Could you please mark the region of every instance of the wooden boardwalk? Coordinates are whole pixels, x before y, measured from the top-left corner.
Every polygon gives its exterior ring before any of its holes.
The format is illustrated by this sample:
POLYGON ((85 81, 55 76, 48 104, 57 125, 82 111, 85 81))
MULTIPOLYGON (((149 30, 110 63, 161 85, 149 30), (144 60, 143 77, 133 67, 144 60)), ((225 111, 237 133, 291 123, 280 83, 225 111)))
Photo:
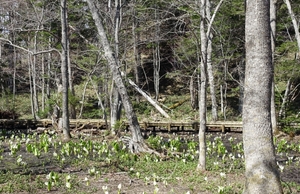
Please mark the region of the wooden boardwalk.
MULTIPOLYGON (((185 122, 173 121, 168 121, 164 122, 140 122, 140 127, 141 125, 142 130, 165 131, 169 132, 176 131, 198 131, 199 127, 199 122, 195 121, 188 122, 184 121, 185 122)), ((52 120, 48 119, 43 119, 35 121, 33 120, 17 119, 19 120, 0 119, 0 130, 28 129, 35 129, 39 127, 46 128, 52 126, 52 120)), ((104 120, 98 119, 70 119, 70 127, 73 129, 106 129, 107 127, 104 120)), ((208 131, 220 131, 222 132, 231 131, 242 132, 242 122, 236 121, 217 121, 215 122, 208 122, 206 126, 208 131)), ((124 122, 119 125, 123 128, 128 128, 128 123, 124 122)))

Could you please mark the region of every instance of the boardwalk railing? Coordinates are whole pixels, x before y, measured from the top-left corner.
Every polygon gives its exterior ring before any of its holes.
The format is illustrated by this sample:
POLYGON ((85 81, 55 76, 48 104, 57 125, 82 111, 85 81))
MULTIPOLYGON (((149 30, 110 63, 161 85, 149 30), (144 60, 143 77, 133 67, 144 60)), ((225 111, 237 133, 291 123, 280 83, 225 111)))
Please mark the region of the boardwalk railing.
MULTIPOLYGON (((175 121, 167 121, 165 122, 140 122, 140 125, 143 130, 171 131, 198 131, 199 127, 199 122, 195 121, 188 122, 184 121, 183 122, 175 121)), ((33 120, 27 120, 23 119, 17 120, 4 119, 0 119, 0 129, 8 130, 11 129, 35 129, 39 127, 43 127, 46 128, 52 126, 52 120, 48 119, 43 119, 35 121, 33 120)), ((217 121, 215 122, 208 122, 206 126, 208 130, 215 131, 223 131, 221 132, 230 131, 242 131, 242 122, 236 121, 217 121)), ((74 129, 89 128, 104 129, 108 128, 107 127, 104 120, 98 119, 70 119, 70 127, 74 129)), ((129 126, 128 123, 125 122, 120 124, 126 128, 129 126)))

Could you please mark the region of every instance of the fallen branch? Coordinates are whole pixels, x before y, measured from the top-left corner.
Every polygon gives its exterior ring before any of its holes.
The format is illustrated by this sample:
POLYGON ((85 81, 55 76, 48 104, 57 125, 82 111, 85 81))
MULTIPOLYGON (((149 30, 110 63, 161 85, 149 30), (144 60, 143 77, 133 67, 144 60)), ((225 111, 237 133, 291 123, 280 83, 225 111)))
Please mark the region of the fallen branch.
POLYGON ((164 117, 169 118, 171 117, 156 103, 156 102, 141 89, 130 79, 128 79, 129 84, 134 87, 134 89, 138 92, 144 97, 145 97, 145 99, 159 111, 164 117))

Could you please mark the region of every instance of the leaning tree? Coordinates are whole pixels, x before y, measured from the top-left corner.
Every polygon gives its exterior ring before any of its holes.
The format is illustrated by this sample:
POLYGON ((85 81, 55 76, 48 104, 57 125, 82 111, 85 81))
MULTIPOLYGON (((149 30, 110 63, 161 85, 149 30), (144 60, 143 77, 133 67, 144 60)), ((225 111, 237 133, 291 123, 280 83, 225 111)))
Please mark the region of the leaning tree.
POLYGON ((156 152, 148 148, 144 141, 140 128, 137 117, 133 109, 133 107, 125 86, 124 81, 123 83, 121 72, 117 64, 118 64, 114 56, 105 31, 102 22, 101 16, 100 16, 97 4, 94 0, 87 0, 88 5, 98 31, 98 34, 100 38, 100 42, 106 59, 109 67, 113 75, 113 77, 117 90, 121 97, 126 115, 129 123, 129 126, 132 137, 131 139, 125 139, 129 144, 129 149, 133 152, 156 152))

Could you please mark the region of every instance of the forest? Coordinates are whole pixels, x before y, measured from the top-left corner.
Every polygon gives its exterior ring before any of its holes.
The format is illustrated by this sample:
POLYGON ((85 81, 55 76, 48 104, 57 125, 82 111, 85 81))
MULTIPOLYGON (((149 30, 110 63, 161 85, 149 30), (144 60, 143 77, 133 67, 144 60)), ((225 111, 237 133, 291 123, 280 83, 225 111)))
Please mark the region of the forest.
MULTIPOLYGON (((50 118, 57 108, 61 109, 62 103, 61 93, 63 87, 68 87, 68 98, 70 118, 103 118, 107 115, 121 117, 117 110, 121 110, 120 97, 115 91, 116 86, 99 37, 96 26, 85 0, 67 0, 65 24, 61 18, 62 7, 59 1, 41 0, 0 1, 0 38, 1 118, 50 118), (68 81, 67 86, 62 83, 64 79, 68 81), (61 44, 65 36, 66 45, 61 44), (61 69, 66 62, 65 72, 61 69), (61 32, 64 28, 66 35, 61 32)), ((200 88, 199 79, 201 58, 200 17, 200 3, 196 1, 168 0, 149 0, 145 1, 135 0, 100 0, 95 6, 99 12, 110 47, 117 62, 118 68, 123 74, 123 80, 136 112, 144 117, 155 119, 165 119, 132 87, 132 82, 171 115, 172 120, 197 119, 198 100, 200 88), (184 109, 187 116, 181 116, 182 110, 177 113, 176 107, 186 105, 184 109)), ((206 29, 209 36, 207 55, 207 120, 240 120, 242 113, 244 72, 245 68, 245 25, 245 6, 243 1, 236 0, 216 1, 212 0, 207 7, 206 29)), ((274 66, 274 91, 276 114, 279 123, 297 122, 299 114, 300 100, 299 58, 300 42, 299 34, 300 8, 297 0, 291 2, 278 0, 275 5, 276 14, 272 21, 276 26, 273 36, 275 43, 273 54, 274 66)))
POLYGON ((299 175, 300 147, 299 143, 300 85, 300 36, 299 32, 300 8, 298 1, 281 0, 218 0, 185 1, 181 0, 31 0, 0 0, 0 82, 1 86, 0 113, 0 193, 42 193, 46 192, 61 193, 135 193, 192 193, 298 193, 300 189, 299 175), (147 121, 192 123, 193 131, 183 131, 159 133, 146 127, 147 121), (220 121, 240 123, 241 132, 225 131, 222 127, 222 132, 208 131, 208 124, 220 121), (4 123, 10 121, 15 126, 19 121, 35 123, 46 120, 51 121, 51 125, 33 129, 26 125, 26 132, 8 129, 4 123), (105 120, 105 130, 96 129, 92 126, 86 130, 76 126, 71 131, 70 120, 105 120), (141 121, 146 125, 144 131, 140 126, 141 121))

